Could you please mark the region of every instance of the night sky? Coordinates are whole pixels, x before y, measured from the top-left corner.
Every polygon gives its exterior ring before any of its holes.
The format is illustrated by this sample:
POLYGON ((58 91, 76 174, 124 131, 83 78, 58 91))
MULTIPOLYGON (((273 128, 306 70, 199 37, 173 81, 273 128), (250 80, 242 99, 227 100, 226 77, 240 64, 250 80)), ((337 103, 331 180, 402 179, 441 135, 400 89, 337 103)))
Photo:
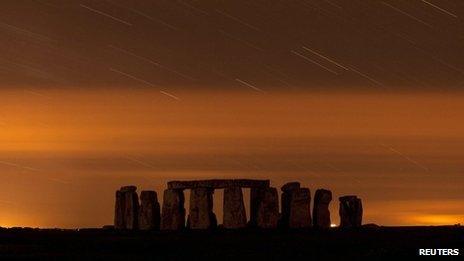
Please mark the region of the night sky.
POLYGON ((464 13, 464 3, 460 1, 343 1, 336 0, 300 1, 136 1, 101 0, 97 1, 25 0, 4 1, 0 4, 1 75, 2 81, 11 85, 73 86, 79 88, 86 86, 121 86, 134 85, 173 90, 178 88, 251 89, 269 90, 320 89, 324 90, 362 88, 393 90, 415 89, 420 90, 431 88, 456 90, 463 86, 464 51, 464 23, 461 17, 464 13))
MULTIPOLYGON (((145 1, 101 0, 97 1, 59 0, 1 0, 0 5, 0 216, 0 226, 67 227, 96 227, 112 223, 115 189, 131 183, 142 189, 156 189, 160 197, 167 181, 177 179, 222 178, 269 178, 275 187, 296 179, 313 192, 318 188, 331 189, 335 196, 331 206, 333 223, 338 223, 338 196, 355 193, 363 199, 366 223, 393 225, 431 225, 464 223, 464 95, 464 2, 459 0, 363 1, 357 0, 255 1, 145 1)), ((221 191, 216 191, 215 208, 221 222, 221 191)))

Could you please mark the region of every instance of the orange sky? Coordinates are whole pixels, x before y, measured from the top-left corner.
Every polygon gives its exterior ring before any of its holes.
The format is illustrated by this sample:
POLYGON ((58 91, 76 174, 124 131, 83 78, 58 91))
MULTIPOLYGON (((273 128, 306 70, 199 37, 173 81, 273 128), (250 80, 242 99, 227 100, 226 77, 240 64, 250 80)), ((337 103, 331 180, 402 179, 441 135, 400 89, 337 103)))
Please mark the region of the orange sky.
MULTIPOLYGON (((112 223, 115 190, 122 185, 135 184, 141 189, 156 189, 160 195, 167 181, 175 179, 224 178, 270 178, 273 186, 281 186, 284 182, 297 180, 314 191, 318 188, 330 188, 335 196, 332 206, 332 220, 338 224, 338 195, 356 194, 363 198, 365 223, 375 223, 387 225, 430 225, 464 223, 464 167, 463 163, 464 139, 464 99, 461 93, 449 93, 329 92, 298 92, 272 91, 263 93, 250 91, 202 91, 186 90, 176 92, 177 100, 153 90, 136 88, 106 89, 32 89, 26 87, 0 90, 0 226, 79 227, 95 227, 112 223)), ((220 216, 221 191, 216 192, 216 212, 220 216)))

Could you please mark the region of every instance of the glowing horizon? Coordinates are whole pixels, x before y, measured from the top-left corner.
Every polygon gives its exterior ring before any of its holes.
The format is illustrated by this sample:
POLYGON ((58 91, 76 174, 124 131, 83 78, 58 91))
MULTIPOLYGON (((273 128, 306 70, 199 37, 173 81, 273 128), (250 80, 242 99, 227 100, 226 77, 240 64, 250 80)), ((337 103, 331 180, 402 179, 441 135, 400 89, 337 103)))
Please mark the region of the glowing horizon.
MULTIPOLYGON (((312 91, 253 93, 246 91, 176 91, 177 101, 155 90, 126 88, 100 89, 74 89, 48 89, 31 93, 21 89, 4 89, 0 94, 3 99, 0 109, 0 174, 3 180, 0 187, 0 226, 61 227, 65 228, 96 227, 113 223, 114 190, 124 185, 135 184, 141 189, 156 189, 160 200, 167 181, 175 179, 232 178, 270 178, 272 186, 280 187, 283 183, 296 180, 311 189, 312 195, 318 187, 330 189, 334 194, 331 209, 332 223, 338 224, 338 196, 357 193, 362 199, 364 206, 364 222, 382 225, 451 225, 464 222, 462 190, 462 147, 464 124, 460 123, 464 113, 461 93, 403 93, 365 92, 353 93, 312 91)), ((215 193, 215 211, 221 221, 221 192, 215 193)))

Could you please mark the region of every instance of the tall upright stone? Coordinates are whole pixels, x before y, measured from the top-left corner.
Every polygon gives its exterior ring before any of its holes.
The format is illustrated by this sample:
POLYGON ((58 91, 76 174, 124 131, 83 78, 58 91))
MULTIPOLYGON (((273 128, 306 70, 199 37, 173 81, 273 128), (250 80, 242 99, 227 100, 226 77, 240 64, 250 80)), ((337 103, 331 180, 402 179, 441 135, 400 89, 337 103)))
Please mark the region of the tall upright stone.
POLYGON ((322 228, 329 228, 331 224, 329 205, 332 199, 332 193, 330 190, 322 189, 318 189, 315 194, 314 198, 313 215, 313 224, 315 227, 322 228))
POLYGON ((128 229, 133 230, 138 229, 138 220, 139 204, 138 197, 135 186, 125 186, 120 188, 120 190, 116 192, 115 213, 115 217, 114 222, 115 228, 120 229, 128 229))
POLYGON ((140 195, 140 200, 139 221, 139 228, 142 230, 156 230, 160 229, 160 206, 158 202, 157 193, 154 191, 142 191, 140 195))
POLYGON ((242 189, 236 185, 231 187, 227 187, 224 189, 223 208, 223 227, 231 229, 242 228, 246 226, 247 221, 243 197, 242 189))
POLYGON ((115 206, 114 225, 115 229, 125 229, 125 221, 124 217, 125 213, 125 201, 124 192, 117 190, 115 194, 115 206))
POLYGON ((182 230, 185 226, 185 216, 184 199, 184 195, 183 190, 179 189, 165 189, 163 197, 162 215, 161 222, 161 230, 182 230))
POLYGON ((122 191, 125 191, 124 194, 125 210, 124 214, 125 222, 126 225, 125 228, 130 230, 134 230, 138 229, 138 221, 139 203, 138 196, 136 192, 136 188, 135 187, 131 190, 126 191, 124 189, 123 187, 122 191))
POLYGON ((346 228, 355 227, 360 227, 362 224, 362 219, 363 211, 361 199, 356 196, 350 196, 344 196, 339 198, 340 204, 339 210, 340 220, 340 227, 346 228))
POLYGON ((208 188, 195 188, 191 190, 190 199, 190 208, 188 220, 188 225, 190 229, 208 229, 216 227, 217 223, 216 217, 213 211, 213 197, 214 189, 208 188))
POLYGON ((294 190, 291 195, 289 223, 289 228, 306 228, 311 226, 311 219, 310 204, 311 200, 310 191, 308 188, 299 188, 301 189, 294 190))
POLYGON ((250 225, 254 227, 255 226, 257 225, 257 222, 259 207, 263 199, 265 188, 256 187, 252 187, 250 190, 250 225))
POLYGON ((263 189, 262 200, 259 205, 258 209, 257 218, 257 227, 262 228, 276 228, 278 224, 280 218, 279 209, 278 194, 276 188, 267 188, 263 189))
POLYGON ((293 192, 300 189, 300 183, 298 182, 290 182, 285 184, 281 187, 282 194, 281 195, 281 216, 280 225, 283 227, 289 227, 290 207, 293 192))

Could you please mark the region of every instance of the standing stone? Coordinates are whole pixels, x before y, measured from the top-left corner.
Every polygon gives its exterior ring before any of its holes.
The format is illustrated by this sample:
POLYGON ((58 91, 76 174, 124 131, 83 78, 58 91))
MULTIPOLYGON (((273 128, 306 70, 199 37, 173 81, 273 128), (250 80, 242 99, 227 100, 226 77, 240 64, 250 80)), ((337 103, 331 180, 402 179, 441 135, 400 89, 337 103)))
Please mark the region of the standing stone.
POLYGON ((254 187, 250 189, 250 225, 254 227, 255 226, 257 225, 257 219, 258 215, 259 207, 263 199, 265 188, 262 188, 254 187))
POLYGON ((289 227, 290 207, 292 195, 293 192, 300 189, 300 183, 298 182, 289 182, 291 183, 287 183, 281 187, 282 194, 281 195, 281 205, 282 203, 281 211, 282 213, 280 223, 282 227, 289 227))
POLYGON ((116 199, 115 202, 115 206, 114 225, 115 229, 125 229, 125 225, 124 214, 125 213, 124 192, 118 190, 115 195, 116 199))
POLYGON ((157 195, 156 191, 142 191, 140 195, 140 200, 139 223, 139 228, 142 230, 158 230, 160 227, 160 206, 158 202, 157 195))
POLYGON ((208 229, 216 227, 217 223, 215 214, 213 212, 213 199, 212 195, 215 190, 208 188, 195 188, 191 190, 190 199, 190 208, 188 221, 188 225, 190 229, 208 229))
POLYGON ((339 212, 340 218, 340 227, 350 228, 351 227, 360 227, 362 223, 362 217, 363 211, 361 199, 356 196, 344 196, 339 198, 340 204, 339 212))
POLYGON ((311 200, 310 191, 308 188, 301 188, 292 192, 290 205, 289 226, 291 228, 306 228, 311 226, 311 221, 310 204, 311 200))
POLYGON ((138 221, 139 203, 138 196, 136 192, 136 188, 134 186, 134 189, 129 191, 121 190, 124 191, 124 195, 125 211, 124 210, 125 227, 127 229, 134 230, 138 229, 138 221))
POLYGON ((329 228, 331 224, 331 220, 330 216, 329 205, 332 199, 332 194, 330 190, 320 189, 318 189, 315 194, 314 198, 313 215, 313 224, 315 227, 324 228, 329 228))
POLYGON ((258 209, 257 218, 257 227, 262 228, 276 228, 278 224, 280 216, 279 211, 278 194, 276 188, 266 188, 263 192, 263 197, 258 209))
POLYGON ((182 230, 185 226, 185 216, 184 199, 184 195, 183 190, 177 189, 167 189, 164 191, 162 212, 161 227, 162 230, 182 230))
POLYGON ((139 206, 138 197, 135 186, 126 186, 120 188, 120 190, 116 192, 115 212, 114 225, 116 229, 138 229, 138 218, 139 206))
POLYGON ((231 229, 242 228, 246 226, 247 219, 246 216, 245 208, 243 200, 243 195, 241 187, 232 186, 234 187, 228 187, 224 189, 223 208, 223 227, 231 229))

